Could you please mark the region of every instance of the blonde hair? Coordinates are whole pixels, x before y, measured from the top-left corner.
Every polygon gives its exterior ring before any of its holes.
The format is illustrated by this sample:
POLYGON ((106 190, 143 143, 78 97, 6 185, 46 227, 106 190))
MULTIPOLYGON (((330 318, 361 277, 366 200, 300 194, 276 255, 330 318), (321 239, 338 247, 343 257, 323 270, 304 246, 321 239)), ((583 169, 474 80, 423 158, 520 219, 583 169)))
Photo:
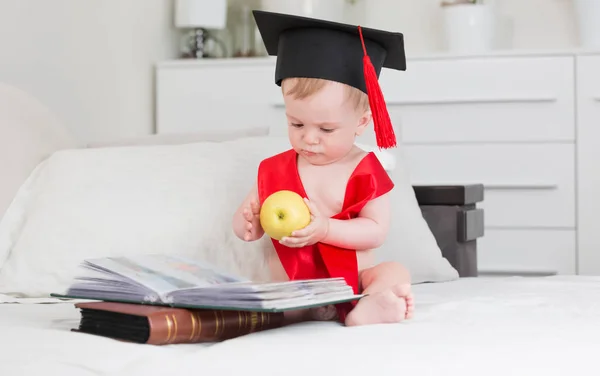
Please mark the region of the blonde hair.
MULTIPOLYGON (((285 95, 289 95, 296 99, 304 99, 317 93, 327 85, 332 84, 338 84, 337 82, 316 78, 307 78, 302 77, 298 78, 288 78, 283 81, 291 85, 287 91, 284 91, 282 82, 282 91, 285 95)), ((368 96, 360 90, 345 84, 339 84, 343 85, 347 100, 350 100, 354 108, 355 108, 359 111, 365 111, 369 110, 369 105, 368 96)))

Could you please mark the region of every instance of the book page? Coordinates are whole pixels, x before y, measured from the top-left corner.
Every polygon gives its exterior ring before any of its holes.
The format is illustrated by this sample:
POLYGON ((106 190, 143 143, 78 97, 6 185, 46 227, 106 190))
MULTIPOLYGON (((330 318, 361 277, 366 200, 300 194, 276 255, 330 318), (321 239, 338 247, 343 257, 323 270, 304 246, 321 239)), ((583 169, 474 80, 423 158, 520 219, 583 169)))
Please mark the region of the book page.
POLYGON ((177 305, 200 308, 205 307, 212 309, 221 309, 225 308, 247 310, 273 309, 278 310, 316 305, 322 305, 341 300, 358 299, 360 295, 355 295, 351 286, 347 284, 343 278, 325 278, 323 279, 300 280, 281 282, 251 283, 217 285, 210 288, 193 289, 186 289, 175 291, 167 295, 167 300, 177 305))
MULTIPOLYGON (((114 257, 95 259, 85 261, 93 268, 99 268, 132 280, 154 291, 161 296, 173 291, 185 289, 209 287, 227 283, 248 282, 243 279, 218 270, 212 266, 203 262, 174 256, 160 255, 146 255, 142 256, 114 257)), ((115 280, 120 280, 119 276, 115 280)))
POLYGON ((209 264, 199 260, 192 260, 174 256, 160 255, 141 255, 122 257, 110 257, 84 260, 84 267, 88 272, 76 278, 79 282, 72 285, 67 294, 72 297, 137 303, 148 302, 207 309, 218 309, 265 310, 278 310, 327 304, 339 301, 359 298, 342 277, 331 278, 299 280, 280 282, 253 282, 222 271, 209 264))

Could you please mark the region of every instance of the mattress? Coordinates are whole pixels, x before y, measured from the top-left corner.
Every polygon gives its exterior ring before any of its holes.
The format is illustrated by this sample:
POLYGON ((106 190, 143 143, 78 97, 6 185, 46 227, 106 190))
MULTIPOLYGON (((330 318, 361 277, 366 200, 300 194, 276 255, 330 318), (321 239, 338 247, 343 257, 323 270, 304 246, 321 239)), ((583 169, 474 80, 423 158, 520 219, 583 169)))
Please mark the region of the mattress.
POLYGON ((416 313, 414 319, 400 324, 347 328, 334 323, 305 323, 267 332, 258 333, 216 344, 156 346, 132 344, 69 331, 77 326, 78 312, 71 303, 48 301, 0 299, 0 347, 0 375, 35 375, 55 372, 62 375, 116 375, 215 374, 303 375, 340 373, 344 375, 494 375, 597 375, 597 358, 600 351, 600 277, 555 276, 543 278, 468 278, 446 283, 415 285, 416 313))

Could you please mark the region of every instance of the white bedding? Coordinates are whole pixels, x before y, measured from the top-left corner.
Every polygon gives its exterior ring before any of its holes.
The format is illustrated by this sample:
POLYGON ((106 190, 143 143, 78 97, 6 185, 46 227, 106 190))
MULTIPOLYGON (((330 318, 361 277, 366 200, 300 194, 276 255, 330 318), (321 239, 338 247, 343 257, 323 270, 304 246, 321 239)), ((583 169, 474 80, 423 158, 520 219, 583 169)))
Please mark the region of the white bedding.
POLYGON ((0 375, 31 375, 56 373, 63 375, 139 375, 232 374, 291 375, 330 374, 335 370, 343 375, 353 374, 400 375, 597 375, 597 358, 600 353, 600 277, 550 277, 546 278, 481 278, 415 286, 417 309, 415 318, 405 324, 347 328, 331 323, 308 323, 273 331, 254 334, 219 344, 156 346, 130 344, 68 331, 77 325, 78 313, 71 303, 37 304, 28 301, 0 304, 0 375))

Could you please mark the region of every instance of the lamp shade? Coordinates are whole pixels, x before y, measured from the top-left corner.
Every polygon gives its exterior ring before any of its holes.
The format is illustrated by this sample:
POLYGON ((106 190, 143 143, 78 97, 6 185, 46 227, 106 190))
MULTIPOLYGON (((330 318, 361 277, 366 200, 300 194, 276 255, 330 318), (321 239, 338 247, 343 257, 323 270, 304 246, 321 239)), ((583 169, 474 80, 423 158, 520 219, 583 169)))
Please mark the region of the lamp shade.
POLYGON ((226 27, 227 5, 227 0, 176 0, 175 7, 175 26, 181 28, 192 28, 223 29, 226 27))

